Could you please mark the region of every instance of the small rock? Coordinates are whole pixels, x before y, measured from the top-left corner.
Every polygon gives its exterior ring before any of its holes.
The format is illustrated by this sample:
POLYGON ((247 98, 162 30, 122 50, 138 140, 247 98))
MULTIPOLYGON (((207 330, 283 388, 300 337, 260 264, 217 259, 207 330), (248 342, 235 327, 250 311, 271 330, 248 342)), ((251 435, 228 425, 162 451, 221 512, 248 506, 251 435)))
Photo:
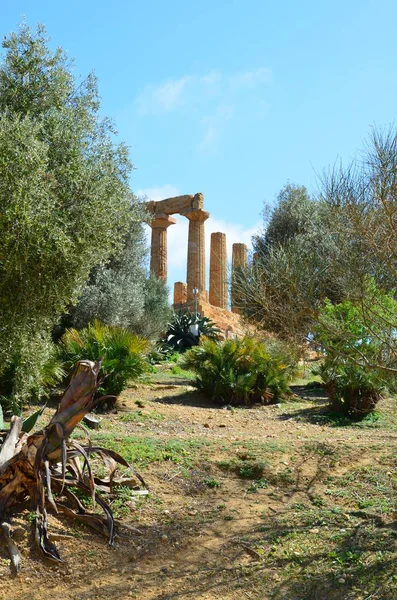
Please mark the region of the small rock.
POLYGON ((168 540, 168 536, 165 534, 164 533, 161 537, 161 541, 165 542, 166 541, 168 540))
POLYGON ((100 420, 92 415, 88 414, 86 415, 85 415, 83 419, 83 423, 92 429, 99 429, 100 425, 100 420))
POLYGON ((317 528, 312 528, 314 529, 310 529, 309 532, 314 534, 318 534, 319 533, 319 529, 317 528))
POLYGON ((205 423, 202 425, 206 428, 209 428, 210 427, 209 423, 205 423))
POLYGON ((346 580, 342 577, 338 579, 338 583, 343 584, 347 583, 346 582, 346 580))

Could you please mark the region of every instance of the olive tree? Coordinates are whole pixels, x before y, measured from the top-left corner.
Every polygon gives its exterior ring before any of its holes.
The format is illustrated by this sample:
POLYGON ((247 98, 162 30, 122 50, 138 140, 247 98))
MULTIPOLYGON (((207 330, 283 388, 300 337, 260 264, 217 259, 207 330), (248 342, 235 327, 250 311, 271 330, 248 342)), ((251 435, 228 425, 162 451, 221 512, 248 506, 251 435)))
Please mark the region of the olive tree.
POLYGON ((73 66, 62 49, 51 50, 44 27, 39 26, 34 34, 24 23, 17 33, 12 33, 2 41, 3 55, 0 67, 0 371, 12 367, 13 393, 17 400, 22 400, 37 377, 49 350, 49 333, 55 321, 68 305, 76 301, 80 290, 94 266, 105 262, 109 255, 117 252, 128 229, 131 217, 131 196, 128 180, 132 166, 125 145, 116 143, 114 128, 109 120, 101 118, 96 78, 92 75, 79 83, 73 74, 73 66))
POLYGON ((275 333, 284 338, 300 342, 307 337, 311 330, 319 308, 326 297, 339 300, 342 294, 339 281, 333 269, 340 256, 339 236, 330 223, 329 212, 325 203, 311 198, 305 187, 288 184, 281 191, 275 204, 270 210, 267 204, 264 211, 264 231, 254 238, 255 261, 246 269, 242 269, 234 274, 237 306, 245 317, 267 331, 275 333))

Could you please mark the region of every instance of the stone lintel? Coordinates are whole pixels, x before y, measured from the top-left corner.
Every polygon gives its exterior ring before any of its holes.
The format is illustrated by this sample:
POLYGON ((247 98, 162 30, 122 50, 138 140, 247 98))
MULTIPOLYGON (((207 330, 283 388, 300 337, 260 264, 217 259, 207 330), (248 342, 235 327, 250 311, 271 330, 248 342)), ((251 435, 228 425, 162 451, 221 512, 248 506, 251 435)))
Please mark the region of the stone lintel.
POLYGON ((202 193, 197 193, 194 195, 184 195, 173 197, 158 201, 149 201, 145 203, 146 210, 151 214, 161 213, 169 215, 171 214, 180 213, 184 210, 195 209, 203 209, 204 203, 204 197, 202 193))

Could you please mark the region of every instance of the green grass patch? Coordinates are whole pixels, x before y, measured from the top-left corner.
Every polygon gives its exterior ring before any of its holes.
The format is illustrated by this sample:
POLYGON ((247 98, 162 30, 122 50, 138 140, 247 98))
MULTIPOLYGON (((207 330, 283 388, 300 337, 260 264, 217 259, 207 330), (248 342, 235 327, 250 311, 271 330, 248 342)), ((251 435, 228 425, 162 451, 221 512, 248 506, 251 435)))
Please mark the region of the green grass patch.
POLYGON ((332 476, 328 477, 326 495, 336 498, 343 498, 348 506, 362 510, 367 510, 372 513, 375 512, 381 515, 386 515, 394 512, 397 500, 397 469, 391 469, 387 471, 384 467, 372 466, 364 466, 350 471, 342 477, 332 476))
POLYGON ((143 412, 142 410, 138 410, 119 415, 119 420, 125 423, 138 422, 142 423, 150 421, 155 421, 159 422, 164 420, 165 418, 163 415, 153 410, 151 411, 143 412))
POLYGON ((204 440, 190 440, 172 439, 166 441, 151 437, 123 436, 119 436, 109 433, 98 432, 92 436, 92 440, 97 444, 106 447, 119 453, 129 462, 145 467, 151 463, 169 461, 187 466, 192 465, 200 449, 202 457, 204 448, 211 444, 204 440))

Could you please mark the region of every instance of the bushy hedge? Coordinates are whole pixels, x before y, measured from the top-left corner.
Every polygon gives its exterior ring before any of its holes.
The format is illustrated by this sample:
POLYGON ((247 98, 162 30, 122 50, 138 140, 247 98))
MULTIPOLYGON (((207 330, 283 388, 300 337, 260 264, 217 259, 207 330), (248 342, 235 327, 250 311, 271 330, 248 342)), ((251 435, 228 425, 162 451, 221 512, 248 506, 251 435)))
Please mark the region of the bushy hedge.
POLYGON ((103 381, 98 393, 105 395, 118 395, 127 385, 128 381, 137 379, 149 368, 146 354, 149 349, 149 342, 145 339, 135 335, 124 328, 106 325, 98 321, 94 321, 86 328, 79 331, 72 329, 67 330, 60 342, 60 353, 68 370, 79 360, 85 359, 94 360, 103 359, 101 373, 103 381))
POLYGON ((227 340, 223 342, 217 342, 203 338, 199 345, 189 350, 184 357, 183 366, 196 372, 197 376, 196 387, 203 392, 213 401, 221 405, 238 405, 249 406, 255 403, 269 403, 278 401, 282 395, 289 390, 288 383, 295 373, 297 364, 297 356, 286 345, 275 342, 270 342, 265 343, 251 337, 246 337, 240 340, 227 340))

